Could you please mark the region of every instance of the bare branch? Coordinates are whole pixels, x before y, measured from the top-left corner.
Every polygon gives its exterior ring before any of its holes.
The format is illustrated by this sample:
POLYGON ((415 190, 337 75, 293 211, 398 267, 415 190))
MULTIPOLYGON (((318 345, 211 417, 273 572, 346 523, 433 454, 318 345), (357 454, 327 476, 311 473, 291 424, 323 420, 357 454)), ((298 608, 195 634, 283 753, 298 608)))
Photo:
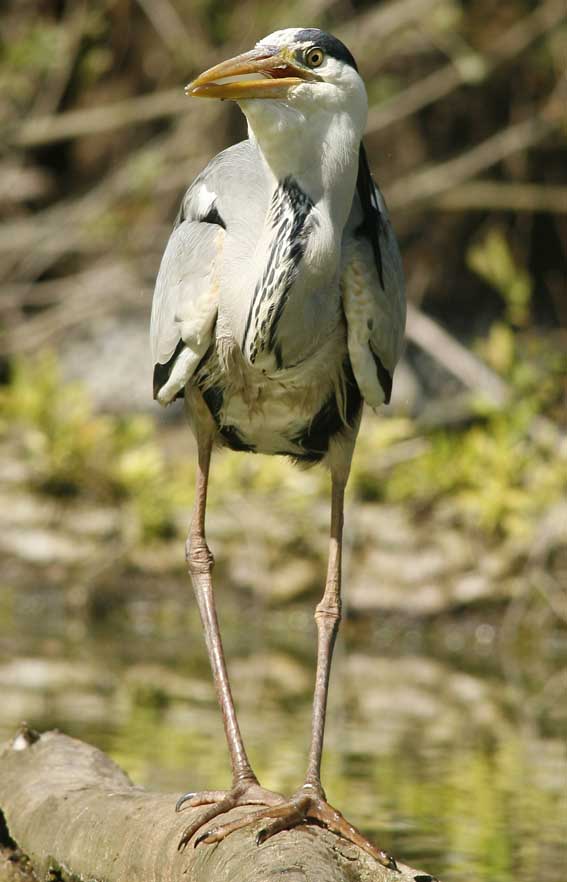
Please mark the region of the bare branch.
POLYGON ((178 53, 183 45, 187 46, 192 43, 191 35, 186 28, 183 20, 173 5, 169 0, 136 0, 145 13, 165 45, 171 52, 178 53))
POLYGON ((367 134, 373 134, 429 105, 439 100, 464 84, 479 84, 485 81, 497 67, 517 56, 526 49, 537 39, 558 25, 564 17, 564 4, 558 0, 549 0, 504 33, 485 55, 471 53, 457 64, 453 62, 434 72, 406 88, 399 94, 380 105, 370 110, 367 125, 367 134))
MULTIPOLYGON (((93 224, 136 187, 133 172, 138 162, 147 163, 166 162, 174 153, 183 150, 183 165, 188 171, 192 161, 201 156, 209 133, 209 125, 218 118, 221 109, 212 103, 209 107, 189 110, 188 118, 198 113, 201 124, 188 144, 186 137, 180 145, 182 133, 176 131, 153 139, 106 176, 87 193, 75 199, 63 201, 28 220, 5 224, 0 231, 0 252, 20 254, 14 275, 19 279, 29 280, 35 278, 53 264, 60 255, 72 251, 78 244, 89 240, 92 235, 93 224)), ((5 266, 4 274, 14 271, 14 267, 5 266)))
POLYGON ((486 180, 468 182, 441 195, 434 205, 440 210, 459 211, 479 210, 486 211, 543 212, 561 214, 567 214, 567 187, 516 182, 501 182, 486 180))
POLYGON ((88 271, 68 280, 57 280, 60 302, 25 321, 18 321, 11 327, 9 321, 0 335, 0 350, 9 355, 35 351, 58 340, 70 330, 102 314, 115 311, 118 301, 122 306, 139 304, 144 293, 149 297, 149 292, 144 292, 131 269, 124 264, 95 265, 88 271))
MULTIPOLYGON (((189 878, 195 882, 220 882, 228 879, 264 882, 277 876, 298 882, 387 882, 395 875, 354 846, 348 845, 318 826, 296 828, 257 847, 251 830, 237 831, 217 845, 178 850, 177 845, 188 822, 200 809, 175 814, 176 794, 151 793, 133 785, 126 775, 105 755, 93 747, 54 731, 40 736, 25 727, 0 754, 0 802, 11 837, 29 857, 39 878, 51 878, 51 871, 57 871, 57 878, 100 880, 118 882, 172 882, 189 878)), ((416 879, 433 879, 399 863, 398 882, 412 882, 416 879)), ((248 812, 249 808, 234 809, 229 817, 236 818, 248 812)))
POLYGON ((37 95, 31 112, 32 116, 42 116, 56 112, 73 72, 73 70, 83 37, 84 30, 88 19, 87 6, 85 0, 68 5, 64 20, 61 24, 61 29, 64 34, 65 44, 58 63, 53 69, 48 77, 42 82, 42 86, 37 95))
POLYGON ((509 399, 509 390, 506 383, 477 357, 432 319, 412 304, 408 304, 406 336, 442 365, 468 388, 485 396, 492 403, 501 407, 509 399))
POLYGON ((385 188, 388 202, 391 207, 400 208, 434 200, 442 194, 508 157, 533 147, 542 141, 560 125, 560 118, 555 109, 554 95, 542 114, 533 116, 519 123, 512 125, 490 137, 470 150, 456 157, 397 180, 391 187, 385 188))
POLYGON ((27 120, 8 140, 15 147, 33 147, 63 140, 86 136, 130 126, 186 112, 189 104, 182 87, 132 98, 100 107, 83 110, 72 111, 56 116, 48 116, 27 120))
MULTIPOLYGON (((27 120, 7 134, 7 142, 13 146, 27 148, 90 135, 177 115, 187 111, 188 104, 181 87, 142 96, 133 97, 101 107, 72 111, 56 116, 46 116, 27 120)), ((341 34, 347 39, 360 43, 361 39, 369 41, 379 33, 381 40, 413 20, 431 5, 431 0, 403 0, 399 2, 386 4, 376 11, 357 17, 352 24, 341 29, 341 34)), ((166 45, 173 41, 174 47, 179 47, 180 31, 174 28, 174 21, 157 15, 153 5, 146 0, 138 0, 155 25, 159 22, 160 34, 166 45)), ((190 42, 189 35, 185 39, 190 42)))
POLYGON ((399 30, 412 24, 422 16, 426 14, 430 15, 435 8, 446 0, 394 0, 394 2, 382 3, 377 7, 357 16, 339 29, 339 36, 349 45, 357 48, 357 56, 362 57, 370 51, 375 54, 378 39, 382 44, 399 30))

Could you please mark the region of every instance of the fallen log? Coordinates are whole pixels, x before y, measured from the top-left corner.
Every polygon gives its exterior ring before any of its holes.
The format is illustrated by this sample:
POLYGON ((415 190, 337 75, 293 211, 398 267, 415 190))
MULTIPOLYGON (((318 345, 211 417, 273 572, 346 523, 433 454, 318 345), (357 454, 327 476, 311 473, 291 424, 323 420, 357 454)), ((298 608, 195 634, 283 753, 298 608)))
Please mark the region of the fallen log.
MULTIPOLYGON (((28 865, 18 867, 20 849, 39 880, 87 880, 97 882, 263 882, 435 882, 432 877, 399 863, 399 872, 386 869, 357 848, 319 827, 311 825, 280 833, 257 847, 254 832, 251 828, 237 831, 218 844, 193 848, 191 844, 182 852, 177 847, 184 829, 198 808, 175 814, 176 794, 150 793, 133 784, 118 766, 97 748, 54 731, 38 735, 25 726, 0 752, 0 806, 5 824, 0 824, 0 881, 33 879, 28 865)), ((224 817, 237 818, 248 810, 239 807, 224 817)))

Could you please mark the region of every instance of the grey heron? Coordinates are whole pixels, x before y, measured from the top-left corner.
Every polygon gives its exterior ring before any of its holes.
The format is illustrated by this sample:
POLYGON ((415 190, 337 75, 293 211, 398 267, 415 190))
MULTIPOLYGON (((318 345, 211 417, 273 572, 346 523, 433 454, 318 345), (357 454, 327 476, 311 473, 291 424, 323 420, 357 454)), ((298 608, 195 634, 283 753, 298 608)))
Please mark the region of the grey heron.
POLYGON ((201 830, 194 842, 214 843, 240 827, 262 820, 257 842, 300 823, 314 821, 362 847, 384 865, 395 868, 395 861, 356 830, 326 800, 320 773, 331 658, 341 613, 341 553, 344 495, 364 400, 373 409, 390 399, 393 371, 400 354, 405 320, 404 286, 400 255, 381 194, 372 181, 362 138, 367 114, 367 93, 351 53, 338 39, 316 28, 280 30, 262 39, 254 49, 206 70, 186 88, 189 96, 236 100, 248 121, 248 138, 217 155, 187 190, 161 263, 152 306, 151 337, 154 366, 154 397, 164 405, 183 395, 198 448, 194 513, 186 545, 186 557, 202 621, 231 760, 233 780, 231 790, 185 794, 176 805, 208 806, 183 835, 180 848, 201 830), (326 584, 315 614, 318 644, 310 752, 304 782, 289 799, 261 787, 247 757, 235 711, 214 603, 212 581, 213 557, 205 539, 205 513, 212 446, 223 445, 234 450, 287 456, 304 467, 323 461, 330 469, 332 490, 329 557, 326 584), (238 805, 264 806, 235 821, 211 826, 212 819, 238 805))

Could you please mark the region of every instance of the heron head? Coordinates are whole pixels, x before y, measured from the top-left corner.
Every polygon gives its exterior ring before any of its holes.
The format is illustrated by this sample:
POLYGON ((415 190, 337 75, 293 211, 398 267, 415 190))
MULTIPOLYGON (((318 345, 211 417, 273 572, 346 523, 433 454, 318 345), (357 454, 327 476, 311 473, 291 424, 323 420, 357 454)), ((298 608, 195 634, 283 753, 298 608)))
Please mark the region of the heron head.
POLYGON ((300 110, 316 107, 356 113, 359 107, 366 114, 367 99, 364 84, 358 72, 355 60, 345 45, 335 37, 316 28, 304 29, 290 28, 275 32, 262 39, 252 50, 232 58, 205 71, 186 87, 186 92, 190 97, 229 99, 235 100, 246 107, 261 100, 263 114, 269 109, 263 103, 269 101, 274 113, 284 105, 300 110))

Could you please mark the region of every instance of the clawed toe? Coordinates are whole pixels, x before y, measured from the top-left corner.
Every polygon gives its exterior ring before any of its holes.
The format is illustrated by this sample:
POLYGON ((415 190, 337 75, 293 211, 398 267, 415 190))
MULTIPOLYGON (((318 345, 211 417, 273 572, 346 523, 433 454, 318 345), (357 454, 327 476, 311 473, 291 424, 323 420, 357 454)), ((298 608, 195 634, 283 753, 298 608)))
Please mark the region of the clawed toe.
POLYGON ((231 791, 211 791, 189 792, 180 797, 175 805, 177 813, 187 807, 196 808, 205 807, 186 828, 178 845, 178 850, 183 851, 192 838, 207 825, 204 831, 197 836, 193 846, 203 843, 209 844, 219 841, 239 826, 245 826, 265 811, 255 812, 237 821, 215 827, 208 827, 210 821, 238 806, 251 805, 273 806, 284 801, 283 795, 262 788, 255 780, 238 783, 231 791))
POLYGON ((310 798, 310 805, 307 811, 307 817, 313 819, 324 826, 330 831, 354 844, 367 853, 384 866, 389 869, 399 872, 399 869, 394 858, 386 852, 378 848, 350 823, 344 817, 341 813, 322 798, 310 798))
MULTIPOLYGON (((195 834, 206 824, 217 816, 233 808, 235 804, 226 794, 223 799, 214 804, 209 806, 204 812, 200 812, 196 819, 186 828, 178 845, 178 850, 183 850, 195 834)), ((197 841, 201 841, 208 834, 204 833, 197 841)), ((203 805, 203 803, 199 803, 196 805, 203 805)))
POLYGON ((359 847, 388 869, 399 871, 396 862, 392 856, 377 847, 367 839, 318 793, 308 792, 303 787, 287 802, 277 794, 262 790, 256 785, 247 789, 236 789, 227 793, 207 792, 207 798, 202 794, 187 794, 178 801, 178 806, 188 803, 193 806, 206 804, 213 794, 221 797, 195 820, 184 833, 179 848, 184 848, 194 835, 201 830, 193 845, 218 843, 235 831, 262 821, 267 822, 256 832, 255 839, 257 845, 261 845, 278 832, 291 829, 303 823, 316 823, 359 847), (273 804, 232 821, 203 829, 212 819, 237 806, 258 803, 261 794, 273 804))
POLYGON ((215 832, 212 830, 207 830, 201 834, 195 839, 194 845, 195 849, 201 842, 206 842, 211 834, 211 833, 215 832))
POLYGON ((200 792, 189 792, 180 797, 177 802, 175 808, 175 812, 180 812, 185 805, 192 807, 197 807, 211 804, 215 804, 223 801, 228 794, 228 791, 202 791, 200 792))
POLYGON ((301 814, 297 812, 288 812, 287 814, 279 818, 273 820, 258 831, 255 838, 256 845, 260 845, 277 833, 282 831, 291 829, 300 824, 305 820, 301 814))

